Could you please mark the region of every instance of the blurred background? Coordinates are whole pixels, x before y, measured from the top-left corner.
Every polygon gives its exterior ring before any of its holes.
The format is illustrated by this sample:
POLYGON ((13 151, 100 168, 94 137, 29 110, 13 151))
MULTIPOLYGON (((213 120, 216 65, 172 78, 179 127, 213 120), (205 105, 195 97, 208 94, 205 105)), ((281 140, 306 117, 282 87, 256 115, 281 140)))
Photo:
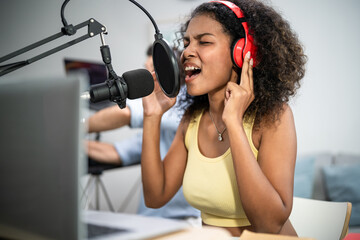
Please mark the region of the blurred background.
MULTIPOLYGON (((360 104, 360 57, 360 29, 357 25, 360 21, 360 2, 355 0, 338 1, 334 0, 303 1, 289 0, 274 0, 268 2, 281 12, 298 34, 308 56, 307 72, 297 96, 292 102, 296 123, 298 138, 298 152, 303 153, 323 151, 339 152, 360 153, 360 113, 358 105, 360 104)), ((105 37, 106 44, 110 46, 113 66, 118 75, 130 70, 142 67, 147 46, 153 42, 154 30, 150 21, 144 13, 129 1, 121 0, 73 0, 68 3, 65 12, 67 22, 74 25, 93 18, 107 27, 108 33, 105 37)), ((62 1, 48 0, 27 1, 15 0, 2 0, 0 11, 1 36, 0 41, 0 57, 5 55, 61 31, 62 24, 60 14, 62 1)), ((101 41, 98 35, 5 76, 17 78, 28 77, 65 76, 63 58, 69 58, 102 61, 100 51, 101 41)), ((139 1, 151 14, 164 34, 176 28, 192 9, 204 1, 192 0, 154 0, 150 1, 139 1)), ((24 60, 67 41, 73 37, 64 37, 53 43, 14 59, 24 60)), ((84 27, 74 36, 78 37, 87 32, 84 27)))
MULTIPOLYGON (((266 2, 272 5, 288 20, 304 46, 305 52, 308 57, 307 71, 297 95, 291 102, 296 124, 299 156, 327 155, 333 164, 335 156, 344 155, 357 156, 354 161, 358 163, 360 152, 360 93, 360 27, 360 0, 316 0, 273 0, 266 2)), ((127 0, 72 0, 66 5, 65 16, 68 23, 75 25, 92 18, 106 26, 108 33, 105 37, 106 44, 110 46, 113 66, 118 75, 133 69, 143 68, 146 49, 154 40, 154 29, 148 17, 138 8, 127 0)), ((19 0, 1 0, 0 15, 1 36, 0 41, 0 57, 59 32, 62 26, 60 12, 62 1, 48 0, 25 1, 19 0)), ((102 62, 100 51, 101 41, 98 35, 0 78, 37 78, 65 76, 64 58, 71 58, 102 62)), ((171 41, 171 33, 175 32, 192 9, 204 1, 196 0, 139 0, 139 3, 149 11, 168 40, 171 41)), ((129 192, 132 184, 119 185, 122 180, 132 176, 135 184, 139 175, 139 166, 133 166, 126 169, 109 170, 104 179, 117 206, 125 197, 125 192, 129 192)), ((64 37, 44 47, 18 57, 12 60, 24 60, 86 33, 86 27, 73 37, 64 37)), ((111 131, 102 134, 102 141, 118 141, 131 135, 137 130, 123 129, 111 131)), ((132 201, 123 211, 133 212, 137 201, 132 201)))

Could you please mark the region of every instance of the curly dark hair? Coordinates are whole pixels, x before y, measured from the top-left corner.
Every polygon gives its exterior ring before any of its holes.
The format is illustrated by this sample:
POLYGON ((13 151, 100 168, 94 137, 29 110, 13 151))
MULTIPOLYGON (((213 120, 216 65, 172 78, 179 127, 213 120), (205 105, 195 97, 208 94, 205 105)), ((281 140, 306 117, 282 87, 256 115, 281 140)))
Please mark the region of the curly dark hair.
MULTIPOLYGON (((292 31, 288 22, 270 6, 256 0, 230 0, 234 3, 239 6, 242 11, 249 26, 249 31, 253 36, 255 44, 257 48, 257 54, 255 59, 257 66, 253 69, 254 83, 254 90, 255 98, 246 111, 246 116, 256 114, 255 121, 255 126, 259 126, 260 122, 273 123, 278 119, 283 110, 284 103, 288 102, 290 97, 295 95, 296 91, 300 86, 300 80, 304 77, 305 71, 306 56, 296 34, 292 31)), ((189 19, 181 28, 181 36, 183 37, 191 19, 199 15, 207 15, 213 18, 223 26, 224 32, 230 35, 232 42, 236 39, 243 38, 245 33, 241 23, 231 9, 223 4, 215 2, 208 2, 200 5, 193 11, 189 19)), ((188 95, 180 100, 185 110, 185 117, 191 117, 197 110, 209 108, 209 104, 207 95, 197 96, 192 96, 188 95)), ((241 69, 236 69, 240 78, 241 69)))

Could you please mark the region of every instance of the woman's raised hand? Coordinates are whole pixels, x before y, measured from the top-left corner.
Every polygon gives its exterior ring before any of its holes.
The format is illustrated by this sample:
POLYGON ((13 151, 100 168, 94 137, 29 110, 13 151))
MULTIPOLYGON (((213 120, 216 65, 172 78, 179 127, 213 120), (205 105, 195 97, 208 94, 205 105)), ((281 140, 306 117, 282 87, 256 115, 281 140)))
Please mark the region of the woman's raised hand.
POLYGON ((161 115, 164 113, 174 105, 176 101, 176 98, 170 98, 164 94, 157 80, 155 72, 150 73, 152 74, 154 81, 154 90, 151 94, 147 96, 142 99, 143 103, 144 112, 144 116, 148 116, 161 115))
POLYGON ((253 59, 251 59, 250 52, 248 52, 245 57, 244 62, 242 68, 240 85, 235 82, 229 81, 226 88, 225 93, 225 100, 224 105, 225 103, 224 111, 222 117, 226 125, 232 122, 237 121, 241 123, 243 117, 246 110, 254 99, 255 98, 253 84, 253 59))

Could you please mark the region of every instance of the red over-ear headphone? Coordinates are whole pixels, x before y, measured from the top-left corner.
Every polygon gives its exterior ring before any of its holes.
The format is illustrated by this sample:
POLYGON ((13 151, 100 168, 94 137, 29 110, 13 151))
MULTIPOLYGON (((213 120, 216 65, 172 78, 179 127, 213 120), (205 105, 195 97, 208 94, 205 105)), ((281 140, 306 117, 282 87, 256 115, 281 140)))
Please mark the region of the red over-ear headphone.
MULTIPOLYGON (((251 55, 251 59, 252 57, 254 62, 252 67, 255 67, 256 61, 255 56, 256 58, 256 46, 254 45, 254 41, 253 36, 249 34, 248 22, 244 21, 242 23, 245 33, 245 38, 235 39, 235 40, 232 45, 231 52, 231 56, 234 63, 237 67, 241 68, 243 64, 243 63, 246 53, 250 51, 251 55)), ((232 10, 239 19, 245 20, 245 17, 243 13, 239 7, 235 4, 231 2, 227 1, 211 1, 223 4, 232 10)))

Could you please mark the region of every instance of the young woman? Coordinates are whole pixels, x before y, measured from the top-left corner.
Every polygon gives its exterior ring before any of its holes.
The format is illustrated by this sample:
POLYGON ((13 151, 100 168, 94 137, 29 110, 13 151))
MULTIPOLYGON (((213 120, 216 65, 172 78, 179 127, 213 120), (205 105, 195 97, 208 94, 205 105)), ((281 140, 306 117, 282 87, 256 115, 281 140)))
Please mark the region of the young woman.
POLYGON ((188 94, 186 110, 171 147, 163 162, 160 158, 159 145, 159 131, 162 114, 174 105, 175 99, 167 98, 161 91, 157 83, 154 92, 143 100, 144 116, 142 160, 142 178, 146 205, 157 209, 169 201, 182 185, 185 196, 190 204, 201 210, 203 224, 223 227, 230 231, 233 236, 239 236, 244 229, 260 232, 297 235, 288 219, 292 209, 294 172, 297 145, 293 114, 287 102, 299 86, 299 82, 304 75, 305 56, 296 36, 291 30, 288 23, 273 9, 258 1, 239 0, 204 3, 194 10, 190 18, 183 27, 183 38, 184 48, 181 61, 186 74, 185 78, 188 94), (235 46, 236 55, 232 61, 233 43, 243 39, 245 44, 244 48, 235 46))

